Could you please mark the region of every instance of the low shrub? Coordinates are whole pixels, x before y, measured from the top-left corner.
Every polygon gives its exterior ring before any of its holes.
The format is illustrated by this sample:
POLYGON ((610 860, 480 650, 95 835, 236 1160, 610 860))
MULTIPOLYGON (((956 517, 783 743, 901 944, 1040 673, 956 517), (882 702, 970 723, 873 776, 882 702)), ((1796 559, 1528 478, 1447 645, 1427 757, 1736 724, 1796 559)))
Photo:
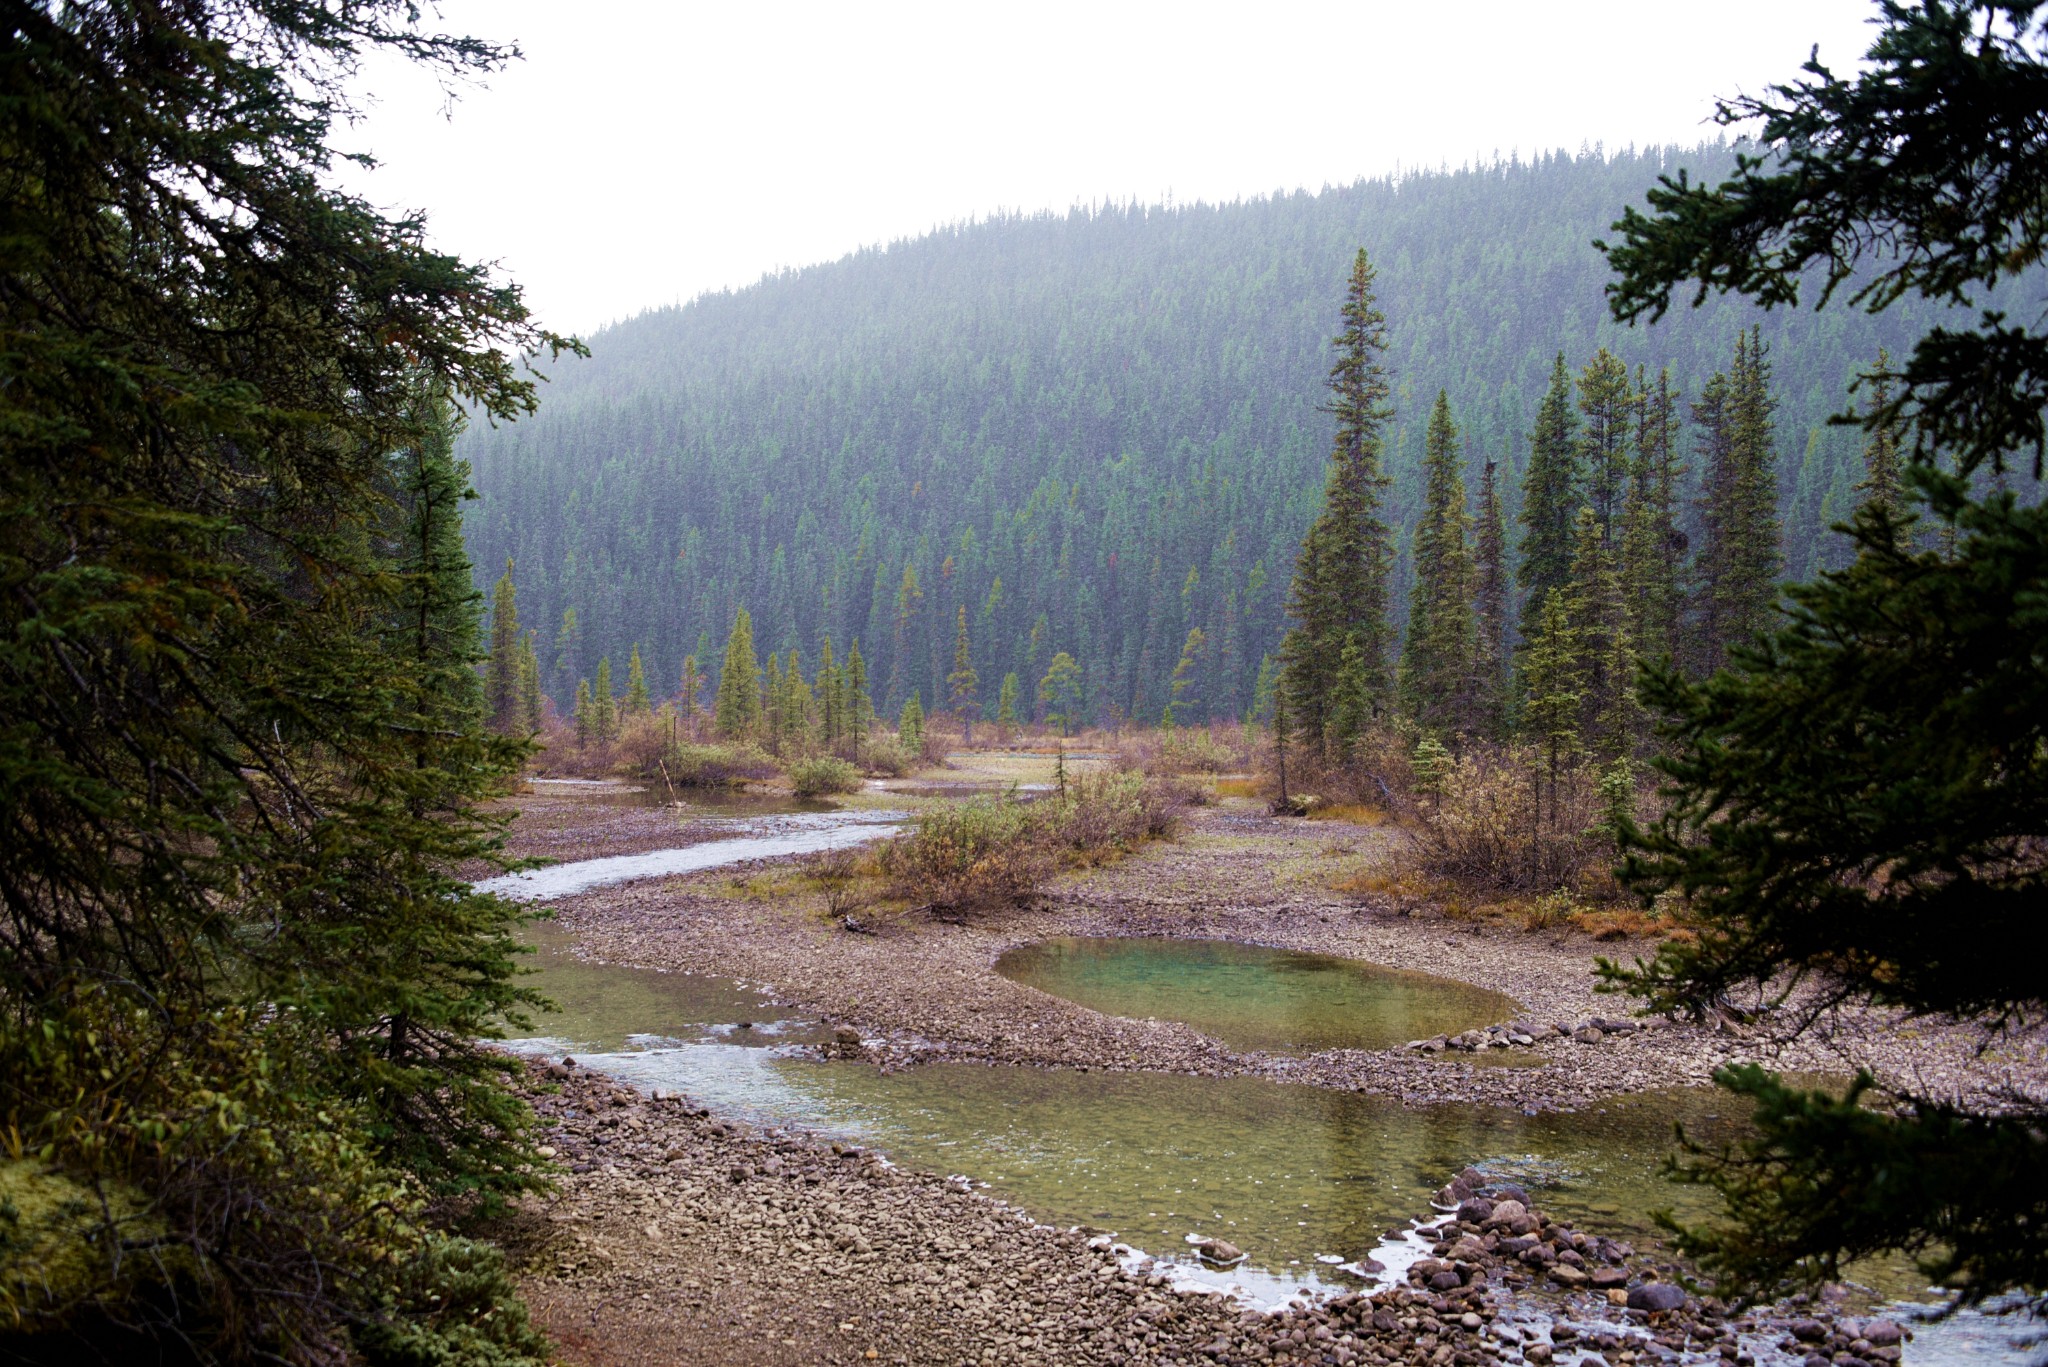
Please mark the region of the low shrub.
POLYGON ((1186 786, 1125 772, 1070 779, 1065 796, 1050 795, 1029 804, 998 797, 982 797, 935 806, 919 816, 910 831, 881 848, 877 861, 893 895, 918 902, 946 915, 1009 905, 1032 893, 1061 867, 1095 865, 1123 856, 1147 841, 1171 836, 1188 798, 1186 786))
POLYGON ((670 749, 674 728, 671 714, 665 710, 660 713, 641 713, 622 717, 619 734, 608 747, 591 747, 604 749, 610 764, 622 772, 652 777, 658 770, 658 764, 670 749))
POLYGON ((868 772, 891 777, 904 777, 920 764, 919 757, 903 748, 890 737, 877 737, 861 746, 860 762, 868 772))
POLYGON ((861 775, 851 762, 832 756, 816 756, 793 762, 786 771, 796 795, 807 797, 857 791, 861 785, 861 775))
POLYGON ((731 787, 748 781, 773 777, 779 771, 775 761, 757 747, 747 743, 699 745, 685 743, 668 747, 648 772, 648 777, 665 777, 667 782, 678 787, 731 787))
POLYGON ((1598 830, 1603 810, 1599 785, 1590 770, 1567 766, 1552 780, 1530 752, 1510 749, 1470 753, 1436 765, 1431 794, 1417 801, 1415 858, 1426 873, 1488 888, 1542 894, 1583 892, 1603 879, 1614 847, 1598 830))

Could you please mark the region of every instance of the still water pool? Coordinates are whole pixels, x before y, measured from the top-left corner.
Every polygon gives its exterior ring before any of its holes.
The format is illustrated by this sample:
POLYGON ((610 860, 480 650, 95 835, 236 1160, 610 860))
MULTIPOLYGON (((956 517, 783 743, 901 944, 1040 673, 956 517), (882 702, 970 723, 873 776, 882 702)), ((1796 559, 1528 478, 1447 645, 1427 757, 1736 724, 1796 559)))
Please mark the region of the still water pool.
POLYGON ((1327 1049, 1376 1049, 1507 1020, 1516 1012, 1516 1002, 1501 994, 1433 975, 1380 967, 1338 957, 1213 940, 1059 937, 1021 946, 1000 956, 995 969, 1011 980, 1114 1016, 1176 1020, 1191 1025, 1238 1049, 1310 1052, 1327 1049))

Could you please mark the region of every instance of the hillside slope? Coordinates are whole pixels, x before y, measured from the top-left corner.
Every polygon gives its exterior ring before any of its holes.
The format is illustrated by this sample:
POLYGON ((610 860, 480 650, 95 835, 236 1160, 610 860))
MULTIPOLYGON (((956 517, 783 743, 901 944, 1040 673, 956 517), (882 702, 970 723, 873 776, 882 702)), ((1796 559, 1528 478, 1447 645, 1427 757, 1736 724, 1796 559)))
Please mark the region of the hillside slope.
POLYGON ((1600 344, 1652 369, 1668 363, 1687 397, 1728 360, 1737 330, 1759 320, 1775 363, 1788 571, 1812 573, 1860 475, 1858 435, 1824 426, 1854 368, 1920 335, 1930 315, 1903 304, 1877 320, 1850 309, 1767 315, 1718 299, 1647 329, 1618 329, 1604 311, 1605 261, 1589 244, 1664 171, 1717 178, 1733 154, 1710 147, 1555 157, 1212 206, 1118 207, 966 224, 638 317, 592 337, 593 358, 557 367, 537 418, 464 438, 481 498, 469 522, 472 555, 486 581, 514 557, 522 620, 539 631, 544 682, 560 703, 607 653, 617 667, 638 642, 658 693, 674 686, 686 651, 711 661, 737 606, 747 606, 764 650, 800 647, 810 669, 823 639, 861 639, 878 707, 891 712, 913 688, 931 705, 951 667, 957 607, 966 606, 985 700, 1010 669, 1030 687, 1056 649, 1078 657, 1096 710, 1155 720, 1190 626, 1205 628, 1202 699, 1218 716, 1241 713, 1262 656, 1277 645, 1294 550, 1320 498, 1329 420, 1319 411, 1342 284, 1358 245, 1375 259, 1398 387, 1393 500, 1405 553, 1428 403, 1448 388, 1472 462, 1499 461, 1512 516, 1532 417, 1558 351, 1576 371, 1600 344), (573 607, 579 631, 558 632, 573 607))

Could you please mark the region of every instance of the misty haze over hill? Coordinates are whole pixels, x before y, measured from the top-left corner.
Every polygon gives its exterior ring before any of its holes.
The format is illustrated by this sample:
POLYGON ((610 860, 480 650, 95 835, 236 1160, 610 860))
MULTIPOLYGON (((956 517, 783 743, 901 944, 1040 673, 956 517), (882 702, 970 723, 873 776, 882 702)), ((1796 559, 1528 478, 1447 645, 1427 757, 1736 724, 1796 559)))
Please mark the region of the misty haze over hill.
POLYGON ((1560 350, 1574 374, 1604 344, 1631 366, 1669 367, 1687 399, 1729 362, 1737 331, 1760 322, 1776 378, 1780 499, 1788 574, 1809 577, 1833 554, 1827 524, 1846 516, 1860 472, 1861 434, 1825 425, 1882 343, 1903 354, 1933 316, 1911 300, 1874 319, 1847 307, 1769 314, 1720 298, 1633 330, 1608 318, 1605 259, 1589 245, 1664 172, 1718 180, 1734 154, 1713 146, 1555 156, 1220 205, 1118 206, 964 224, 634 318, 591 337, 592 359, 557 366, 538 417, 463 439, 481 498, 468 519, 471 552, 486 583, 513 557, 522 621, 538 630, 543 680, 559 706, 605 655, 619 668, 638 643, 657 694, 673 689, 687 651, 708 667, 739 605, 749 609, 763 650, 798 648, 808 669, 828 635, 839 653, 859 637, 879 710, 891 713, 913 689, 932 706, 950 666, 957 608, 966 607, 985 698, 1014 669, 1029 687, 1059 649, 1081 661, 1094 714, 1157 720, 1188 628, 1205 629, 1204 705, 1216 717, 1242 714, 1260 664, 1285 631, 1284 598, 1299 540, 1320 503, 1331 420, 1320 411, 1344 279, 1360 244, 1373 255, 1396 389, 1390 509, 1405 557, 1428 405, 1446 388, 1465 439, 1468 489, 1492 460, 1513 519, 1534 411, 1560 350))

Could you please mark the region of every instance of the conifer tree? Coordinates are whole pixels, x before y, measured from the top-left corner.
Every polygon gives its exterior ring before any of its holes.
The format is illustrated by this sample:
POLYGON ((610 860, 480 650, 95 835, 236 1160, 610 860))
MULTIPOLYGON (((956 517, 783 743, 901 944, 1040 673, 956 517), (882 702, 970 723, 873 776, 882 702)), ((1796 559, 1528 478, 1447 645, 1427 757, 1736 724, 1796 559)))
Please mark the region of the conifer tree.
POLYGON ((652 706, 639 647, 637 641, 633 646, 629 662, 627 691, 624 703, 624 713, 628 716, 638 716, 651 712, 652 706))
POLYGON ((723 740, 741 740, 757 737, 762 722, 761 671, 754 647, 750 616, 744 607, 738 607, 725 647, 714 705, 714 725, 717 735, 723 740))
POLYGON ((544 718, 545 698, 541 688, 540 671, 534 632, 529 630, 523 637, 519 654, 518 685, 520 712, 518 733, 527 736, 537 735, 542 728, 544 718))
POLYGON ((1635 659, 1616 556, 1603 542, 1596 513, 1590 506, 1581 509, 1575 530, 1575 553, 1566 600, 1570 617, 1573 669, 1581 699, 1577 730, 1583 747, 1602 760, 1632 753, 1637 739, 1634 701, 1635 659))
POLYGON ((1202 705, 1200 667, 1207 636, 1198 625, 1190 629, 1170 681, 1169 696, 1163 719, 1169 727, 1181 725, 1196 719, 1202 705))
POLYGON ((843 709, 843 684, 840 671, 835 661, 831 639, 828 634, 822 642, 820 661, 815 683, 815 690, 819 714, 820 743, 828 753, 835 750, 844 732, 843 709))
POLYGON ((582 655, 582 633, 576 609, 572 606, 564 609, 563 618, 555 637, 553 645, 554 656, 550 677, 555 689, 565 691, 570 689, 580 667, 582 655))
POLYGON ((786 681, 782 672, 779 653, 771 652, 764 667, 761 686, 763 742, 771 752, 780 755, 783 737, 784 709, 786 698, 786 681))
POLYGON ((906 562, 896 595, 893 622, 893 645, 888 683, 883 700, 901 696, 910 685, 911 656, 916 642, 915 630, 924 596, 914 563, 906 562))
POLYGON ((1071 734, 1079 721, 1083 692, 1081 671, 1077 662, 1068 652, 1060 651, 1053 656, 1037 688, 1037 702, 1046 722, 1055 727, 1057 734, 1064 736, 1071 734))
POLYGON ((1280 664, 1272 655, 1263 656, 1254 683, 1251 705, 1246 720, 1253 722, 1264 720, 1272 721, 1278 725, 1275 715, 1276 701, 1279 695, 1280 664))
POLYGON ((518 680, 520 631, 513 578, 513 562, 508 558, 505 571, 494 587, 490 645, 485 674, 484 703, 491 727, 502 734, 510 734, 518 729, 521 712, 518 680))
POLYGON ((1298 732, 1329 759, 1344 755, 1388 697, 1390 537, 1381 511, 1388 479, 1384 471, 1384 429, 1391 416, 1389 382, 1385 366, 1386 325, 1373 294, 1374 270, 1362 247, 1355 259, 1342 312, 1343 328, 1333 342, 1337 355, 1329 376, 1331 399, 1326 409, 1337 418, 1323 508, 1304 540, 1290 592, 1289 611, 1296 624, 1283 645, 1284 680, 1298 732))
POLYGON ((1505 737, 1508 720, 1507 642, 1509 638, 1511 602, 1506 561, 1506 535, 1495 475, 1496 463, 1489 459, 1483 464, 1476 530, 1474 607, 1475 627, 1474 671, 1475 683, 1475 723, 1481 733, 1496 740, 1505 737))
POLYGON ((781 706, 782 730, 781 743, 787 753, 802 753, 810 747, 815 697, 805 679, 798 648, 793 645, 788 653, 783 679, 783 694, 781 706))
POLYGON ((1427 430, 1424 460, 1424 505, 1414 533, 1414 573, 1406 647, 1402 660, 1401 683, 1404 710, 1425 728, 1459 734, 1475 725, 1475 654, 1477 633, 1473 603, 1475 573, 1457 431, 1445 391, 1440 390, 1427 430))
POLYGON ((1866 477, 1854 487, 1863 496, 1858 506, 1880 508, 1893 523, 1899 521, 1904 514, 1902 481, 1903 467, 1901 447, 1897 429, 1883 417, 1892 404, 1890 357, 1887 349, 1879 348, 1876 369, 1866 378, 1870 388, 1863 407, 1863 419, 1866 435, 1863 457, 1866 477))
POLYGON ((1581 721, 1584 686, 1580 668, 1581 653, 1572 628, 1568 591, 1560 586, 1549 590, 1539 609, 1524 657, 1523 672, 1528 690, 1523 712, 1525 729, 1537 744, 1554 816, 1557 806, 1557 789, 1563 766, 1577 755, 1581 741, 1581 721))
POLYGON ((699 696, 704 680, 699 668, 697 654, 691 653, 684 656, 679 685, 679 707, 692 742, 698 739, 699 696))
POLYGON ((1702 450, 1706 463, 1702 500, 1704 537, 1697 570, 1702 609, 1701 667, 1708 672, 1724 664, 1729 646, 1746 643, 1770 628, 1781 561, 1776 503, 1774 401, 1770 391, 1770 372, 1759 330, 1738 335, 1732 371, 1711 380, 1694 414, 1702 428, 1702 450))
POLYGON ((918 691, 913 690, 900 710, 898 720, 898 743, 913 756, 921 754, 924 744, 924 713, 918 691))
POLYGON ((1000 738, 1006 742, 1012 737, 1018 722, 1017 705, 1019 700, 1020 686, 1019 676, 1013 671, 1004 675, 1001 683, 996 720, 1000 738))
POLYGON ((1665 366, 1653 392, 1638 371, 1639 416, 1633 477, 1624 515, 1621 574, 1637 654, 1645 660, 1659 660, 1677 653, 1685 601, 1682 581, 1686 538, 1677 525, 1677 505, 1685 468, 1679 458, 1677 398, 1665 366))
POLYGON ((1531 457, 1525 474, 1523 501, 1518 517, 1524 529, 1517 578, 1525 592, 1523 621, 1536 621, 1551 589, 1568 585, 1576 512, 1583 502, 1570 379, 1563 354, 1559 353, 1531 435, 1531 457))
POLYGON ((1583 420, 1576 443, 1576 463, 1583 476, 1583 501, 1593 509, 1603 544, 1611 548, 1618 538, 1623 508, 1634 468, 1630 447, 1639 396, 1633 392, 1626 365, 1603 346, 1581 372, 1578 382, 1578 410, 1583 420))
POLYGON ((846 729, 851 745, 855 762, 858 764, 873 715, 873 704, 868 694, 866 669, 856 636, 850 643, 845 669, 846 679, 845 705, 846 729))
POLYGON ((979 677, 972 664, 966 607, 962 604, 958 609, 952 672, 947 677, 951 707, 963 726, 963 743, 971 745, 973 716, 977 708, 977 694, 979 677))
POLYGON ((587 678, 578 680, 573 715, 576 738, 579 748, 585 748, 597 742, 599 737, 595 702, 590 682, 587 678))
POLYGON ((600 659, 593 684, 592 725, 597 741, 602 744, 609 744, 618 735, 618 701, 615 694, 609 655, 600 659))

